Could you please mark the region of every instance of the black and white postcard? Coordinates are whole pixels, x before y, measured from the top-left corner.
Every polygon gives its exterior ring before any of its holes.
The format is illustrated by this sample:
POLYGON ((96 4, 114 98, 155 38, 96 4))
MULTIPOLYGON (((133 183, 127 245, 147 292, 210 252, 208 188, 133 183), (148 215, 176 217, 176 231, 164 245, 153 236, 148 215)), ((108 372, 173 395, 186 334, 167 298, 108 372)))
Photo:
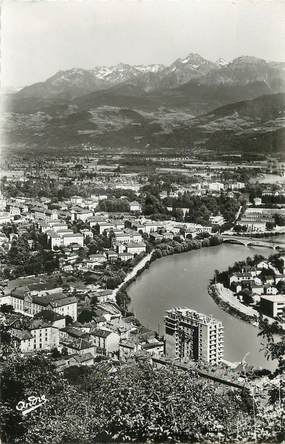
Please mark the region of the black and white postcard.
POLYGON ((279 0, 1 0, 0 176, 0 444, 187 443, 285 443, 285 1, 279 0))

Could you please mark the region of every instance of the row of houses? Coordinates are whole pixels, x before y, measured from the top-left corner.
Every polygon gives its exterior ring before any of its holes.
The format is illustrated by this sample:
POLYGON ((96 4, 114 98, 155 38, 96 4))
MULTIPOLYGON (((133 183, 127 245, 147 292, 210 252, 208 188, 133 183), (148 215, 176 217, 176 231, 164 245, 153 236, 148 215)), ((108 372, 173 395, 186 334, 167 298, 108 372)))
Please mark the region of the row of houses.
MULTIPOLYGON (((70 200, 59 202, 51 206, 51 200, 46 198, 36 201, 32 199, 26 198, 19 199, 15 198, 7 201, 2 200, 2 205, 1 209, 6 211, 5 214, 10 220, 14 218, 14 216, 25 216, 37 220, 57 220, 62 214, 65 217, 69 217, 71 221, 76 221, 80 220, 84 223, 90 217, 92 217, 100 201, 108 199, 108 195, 91 195, 91 198, 85 198, 81 196, 72 196, 70 200)), ((129 211, 132 213, 141 213, 142 209, 141 204, 135 200, 131 202, 128 202, 129 206, 129 211)))
POLYGON ((255 198, 255 207, 248 207, 241 217, 239 221, 240 225, 246 226, 248 231, 257 232, 262 232, 266 231, 268 224, 275 224, 275 220, 274 216, 277 214, 280 215, 285 216, 285 208, 264 208, 260 207, 262 202, 260 198, 255 198))
POLYGON ((8 294, 0 295, 0 305, 6 304, 11 305, 16 312, 24 314, 31 317, 35 316, 38 313, 43 310, 51 310, 63 316, 70 316, 73 320, 77 320, 77 300, 75 296, 66 292, 59 288, 58 289, 46 290, 43 292, 32 291, 26 286, 18 287, 14 289, 8 294))
POLYGON ((242 301, 244 298, 244 290, 252 299, 254 305, 258 306, 261 313, 273 318, 281 318, 285 320, 285 295, 279 292, 278 288, 284 288, 277 285, 281 282, 285 282, 285 266, 284 257, 280 257, 284 265, 281 273, 267 260, 262 261, 253 267, 247 266, 243 268, 241 272, 233 272, 229 278, 229 282, 232 289, 242 301))
MULTIPOLYGON (((2 316, 1 323, 6 327, 6 331, 10 333, 14 346, 18 348, 21 353, 25 354, 40 351, 51 351, 55 349, 63 355, 67 355, 71 358, 75 358, 75 365, 93 365, 95 356, 103 356, 124 360, 135 355, 139 350, 153 356, 162 356, 164 353, 164 343, 162 339, 157 338, 154 332, 137 326, 134 318, 123 318, 121 314, 105 316, 104 314, 88 323, 82 324, 75 322, 71 325, 66 325, 66 321, 65 317, 49 310, 44 310, 39 312, 37 318, 30 319, 25 317, 20 317, 14 314, 10 315, 2 316)), ((67 367, 66 359, 62 366, 67 367)))

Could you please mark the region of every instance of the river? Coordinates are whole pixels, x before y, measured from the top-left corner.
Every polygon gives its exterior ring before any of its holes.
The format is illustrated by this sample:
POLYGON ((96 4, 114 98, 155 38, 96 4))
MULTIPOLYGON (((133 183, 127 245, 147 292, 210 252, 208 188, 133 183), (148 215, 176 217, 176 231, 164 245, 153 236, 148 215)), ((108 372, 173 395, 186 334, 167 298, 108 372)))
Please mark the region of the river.
POLYGON ((257 336, 258 328, 238 319, 223 311, 208 294, 207 288, 209 281, 213 276, 215 268, 221 271, 225 270, 236 261, 243 260, 255 254, 261 254, 266 257, 274 253, 269 248, 247 247, 237 245, 223 244, 218 246, 206 248, 163 258, 156 261, 145 271, 137 279, 129 288, 128 292, 132 300, 130 307, 142 324, 163 334, 164 332, 163 318, 166 310, 173 306, 185 306, 206 314, 211 314, 224 323, 224 359, 235 362, 239 361, 248 353, 245 361, 258 367, 275 368, 274 363, 267 361, 262 350, 261 338, 257 336))

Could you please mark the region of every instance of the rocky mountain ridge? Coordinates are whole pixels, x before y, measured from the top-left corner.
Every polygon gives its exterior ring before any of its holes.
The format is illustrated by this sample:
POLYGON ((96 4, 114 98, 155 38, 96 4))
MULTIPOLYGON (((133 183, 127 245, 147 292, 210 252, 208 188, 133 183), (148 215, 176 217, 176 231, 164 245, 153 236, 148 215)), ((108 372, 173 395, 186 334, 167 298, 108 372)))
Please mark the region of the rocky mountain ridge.
POLYGON ((243 86, 252 82, 264 82, 269 88, 271 92, 281 92, 285 85, 285 71, 283 63, 266 61, 255 57, 243 56, 237 58, 230 62, 219 59, 216 63, 208 60, 196 53, 191 53, 187 56, 176 60, 168 66, 159 64, 143 65, 131 65, 122 63, 112 66, 99 66, 89 69, 74 68, 66 71, 59 71, 44 82, 41 82, 25 87, 16 94, 18 98, 36 98, 47 99, 54 98, 71 99, 101 90, 107 90, 115 86, 130 83, 143 93, 147 93, 176 88, 189 82, 208 86, 225 85, 239 85, 243 86))

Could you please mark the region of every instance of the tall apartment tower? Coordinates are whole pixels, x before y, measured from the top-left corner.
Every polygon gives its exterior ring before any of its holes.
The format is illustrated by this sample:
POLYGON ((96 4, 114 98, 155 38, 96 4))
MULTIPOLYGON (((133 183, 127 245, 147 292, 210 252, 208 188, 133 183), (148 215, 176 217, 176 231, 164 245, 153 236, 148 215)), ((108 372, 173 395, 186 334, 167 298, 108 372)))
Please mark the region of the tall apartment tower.
POLYGON ((211 316, 199 313, 192 309, 176 307, 166 311, 165 322, 165 338, 166 356, 174 358, 188 359, 207 362, 213 365, 219 365, 223 357, 223 326, 221 322, 211 316))

